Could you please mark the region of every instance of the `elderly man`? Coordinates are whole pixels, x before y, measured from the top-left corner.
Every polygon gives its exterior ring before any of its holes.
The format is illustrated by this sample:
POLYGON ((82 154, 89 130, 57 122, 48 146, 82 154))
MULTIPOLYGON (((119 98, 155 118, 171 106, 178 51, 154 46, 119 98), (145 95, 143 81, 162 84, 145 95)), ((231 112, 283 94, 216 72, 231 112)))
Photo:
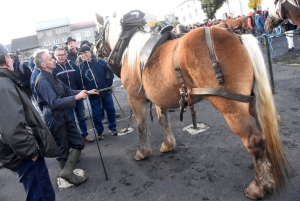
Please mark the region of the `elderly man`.
POLYGON ((77 56, 78 50, 78 48, 76 46, 76 40, 71 37, 68 37, 67 40, 66 44, 68 48, 67 54, 68 53, 67 59, 72 61, 72 62, 76 63, 77 56))
MULTIPOLYGON (((107 63, 103 60, 92 58, 92 54, 90 49, 88 46, 84 46, 79 49, 83 62, 80 63, 76 72, 76 78, 77 84, 80 89, 84 89, 89 90, 95 88, 99 90, 105 88, 112 86, 114 75, 107 63)), ((103 139, 104 128, 102 122, 102 112, 101 108, 103 107, 107 113, 108 119, 108 126, 110 133, 114 136, 118 134, 116 127, 115 111, 114 104, 111 93, 112 93, 110 89, 100 92, 100 95, 95 95, 89 96, 90 106, 91 104, 92 113, 94 124, 98 134, 98 141, 103 139)))
MULTIPOLYGON (((71 89, 73 90, 77 90, 78 89, 76 81, 76 69, 78 68, 75 63, 69 60, 67 60, 67 53, 64 48, 58 47, 54 52, 54 54, 56 58, 56 67, 53 71, 54 74, 67 86, 71 89)), ((74 111, 75 111, 81 133, 85 141, 89 142, 93 142, 94 138, 88 137, 87 126, 84 117, 84 105, 83 100, 77 100, 76 103, 76 107, 72 108, 68 108, 68 116, 76 126, 75 116, 74 118, 74 111)))
POLYGON ((82 149, 84 148, 84 140, 67 114, 67 108, 75 108, 77 100, 85 99, 88 94, 98 94, 98 91, 94 90, 87 91, 85 90, 72 90, 69 88, 59 79, 52 73, 55 68, 55 60, 51 56, 47 50, 35 51, 34 57, 34 61, 36 65, 41 71, 37 78, 35 86, 35 90, 37 94, 37 101, 43 108, 43 117, 55 140, 62 153, 57 159, 62 169, 62 170, 59 176, 67 180, 74 185, 78 185, 86 181, 86 177, 81 177, 74 174, 73 171, 74 167, 77 162, 82 149))
POLYGON ((55 194, 50 179, 47 167, 45 163, 44 157, 56 157, 61 154, 56 143, 51 134, 42 120, 22 87, 17 75, 14 71, 12 62, 7 49, 0 43, 0 100, 1 98, 0 110, 0 165, 14 172, 15 174, 23 185, 27 196, 27 200, 55 200, 55 194))

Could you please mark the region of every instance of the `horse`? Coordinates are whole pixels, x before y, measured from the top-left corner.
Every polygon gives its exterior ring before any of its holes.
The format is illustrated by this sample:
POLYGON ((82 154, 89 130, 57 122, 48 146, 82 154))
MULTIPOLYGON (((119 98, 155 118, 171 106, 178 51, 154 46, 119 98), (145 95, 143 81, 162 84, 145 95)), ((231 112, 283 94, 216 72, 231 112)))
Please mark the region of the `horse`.
MULTIPOLYGON (((246 96, 255 95, 255 99, 249 102, 241 102, 218 95, 207 95, 195 96, 192 100, 194 104, 202 99, 206 99, 217 109, 221 112, 233 132, 240 137, 244 145, 252 157, 255 169, 255 178, 243 192, 247 197, 254 200, 262 198, 275 189, 280 192, 285 186, 287 182, 286 178, 289 174, 289 163, 284 154, 282 144, 280 140, 276 109, 271 90, 263 57, 256 38, 251 35, 235 35, 224 29, 213 27, 209 28, 215 55, 224 79, 224 84, 219 83, 215 73, 206 41, 204 27, 200 27, 187 33, 180 38, 167 41, 159 46, 148 60, 143 71, 140 67, 141 63, 140 53, 151 35, 142 29, 136 29, 122 57, 122 67, 120 73, 120 77, 128 96, 128 101, 135 115, 139 136, 139 145, 135 155, 135 160, 142 160, 150 156, 151 152, 149 141, 149 129, 147 125, 147 101, 150 100, 155 106, 159 123, 163 129, 164 138, 159 151, 165 153, 174 150, 176 146, 176 141, 171 130, 168 109, 174 109, 180 107, 182 83, 177 77, 181 77, 189 90, 196 88, 217 88, 221 85, 228 90, 246 96), (180 68, 181 76, 177 75, 180 68)), ((93 51, 108 56, 116 45, 121 32, 120 19, 110 17, 104 21, 102 16, 98 15, 97 22, 102 27, 98 30, 101 36, 93 51)))
POLYGON ((274 1, 269 8, 269 14, 266 20, 265 21, 264 27, 266 31, 266 32, 271 33, 275 27, 279 26, 283 21, 283 20, 288 18, 289 19, 295 24, 299 27, 300 27, 300 0, 274 0, 274 1))
POLYGON ((246 18, 247 17, 242 16, 236 19, 230 18, 222 21, 227 24, 229 29, 240 29, 242 28, 246 30, 247 29, 246 18))

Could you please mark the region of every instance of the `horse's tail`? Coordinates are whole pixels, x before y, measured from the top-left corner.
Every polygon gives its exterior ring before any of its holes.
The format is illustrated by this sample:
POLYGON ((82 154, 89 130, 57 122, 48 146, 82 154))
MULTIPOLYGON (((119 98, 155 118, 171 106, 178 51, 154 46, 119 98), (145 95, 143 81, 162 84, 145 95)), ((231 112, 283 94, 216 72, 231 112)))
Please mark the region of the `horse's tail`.
POLYGON ((249 34, 245 34, 241 36, 241 40, 243 45, 247 51, 250 57, 254 71, 254 76, 255 78, 253 90, 256 98, 255 105, 255 109, 257 114, 257 118, 259 122, 261 129, 266 138, 266 153, 269 160, 271 164, 272 171, 274 175, 275 185, 276 189, 280 191, 285 187, 286 181, 285 176, 289 177, 289 171, 291 167, 285 157, 282 144, 279 135, 278 118, 274 101, 272 95, 270 84, 268 80, 267 72, 263 57, 256 38, 249 34))

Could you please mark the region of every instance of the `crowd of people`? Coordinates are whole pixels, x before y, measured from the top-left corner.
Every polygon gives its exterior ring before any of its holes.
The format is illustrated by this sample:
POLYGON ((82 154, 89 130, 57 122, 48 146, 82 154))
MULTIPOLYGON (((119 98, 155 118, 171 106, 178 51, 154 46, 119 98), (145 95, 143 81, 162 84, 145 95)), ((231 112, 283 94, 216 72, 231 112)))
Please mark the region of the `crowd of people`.
POLYGON ((17 54, 10 54, 4 45, 0 44, 0 61, 1 103, 0 108, 1 112, 0 119, 0 168, 6 168, 15 173, 23 185, 27 195, 27 200, 55 200, 55 196, 44 157, 55 157, 61 167, 61 171, 58 175, 75 185, 79 185, 88 179, 83 176, 77 176, 73 171, 81 152, 85 146, 85 142, 92 142, 96 139, 89 137, 86 122, 84 100, 88 97, 92 113, 92 117, 97 135, 97 140, 104 140, 104 123, 108 123, 109 133, 115 137, 118 133, 116 119, 117 114, 115 110, 111 87, 113 83, 114 74, 105 60, 95 58, 91 50, 91 43, 82 40, 79 49, 76 45, 76 40, 69 36, 65 47, 54 46, 52 53, 45 49, 36 50, 29 63, 20 62, 17 54), (103 121, 105 111, 107 122, 103 121), (36 102, 39 107, 35 107, 36 102))

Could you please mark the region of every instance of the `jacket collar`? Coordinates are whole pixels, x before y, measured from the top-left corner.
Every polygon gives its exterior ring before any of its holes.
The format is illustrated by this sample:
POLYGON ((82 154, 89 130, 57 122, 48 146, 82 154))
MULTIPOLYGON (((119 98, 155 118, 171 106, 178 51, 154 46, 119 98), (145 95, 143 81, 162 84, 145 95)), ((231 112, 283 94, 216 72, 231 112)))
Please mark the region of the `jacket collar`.
POLYGON ((20 80, 18 76, 18 73, 14 71, 10 71, 9 69, 5 68, 0 68, 0 76, 7 77, 11 79, 14 83, 21 86, 21 84, 20 80))

